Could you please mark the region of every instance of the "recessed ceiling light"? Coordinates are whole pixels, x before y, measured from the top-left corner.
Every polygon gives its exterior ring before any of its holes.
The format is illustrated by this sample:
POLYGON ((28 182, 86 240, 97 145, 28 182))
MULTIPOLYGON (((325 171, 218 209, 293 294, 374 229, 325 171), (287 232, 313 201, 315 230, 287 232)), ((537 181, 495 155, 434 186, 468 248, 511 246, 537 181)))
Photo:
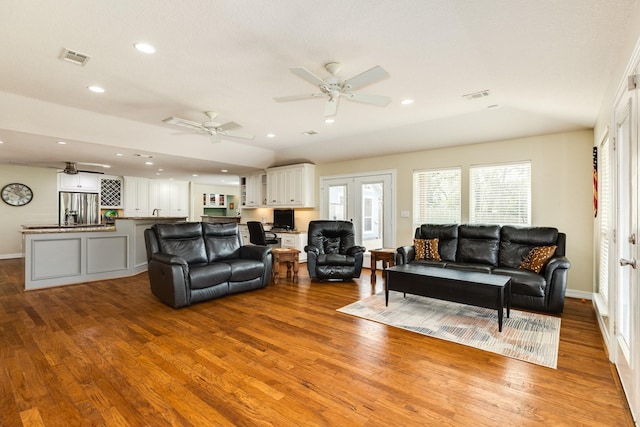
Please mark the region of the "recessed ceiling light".
POLYGON ((229 171, 226 169, 222 169, 221 172, 226 173, 229 171))
POLYGON ((88 89, 93 92, 96 93, 103 93, 106 91, 103 88, 95 85, 90 85, 92 86, 88 86, 88 89))
POLYGON ((154 175, 158 176, 162 174, 161 173, 158 172, 154 175))
POLYGON ((66 142, 62 141, 58 141, 57 144, 62 145, 66 145, 66 142))
POLYGON ((192 174, 193 177, 198 177, 198 174, 192 174))
POLYGON ((5 142, 1 140, 0 139, 0 144, 3 144, 5 142))
POLYGON ((270 138, 274 138, 276 135, 273 133, 268 133, 267 132, 266 137, 270 138))
POLYGON ((145 162, 145 165, 153 165, 153 162, 149 161, 145 162))
POLYGON ((105 164, 101 165, 103 168, 109 168, 112 166, 105 164))
POLYGON ((413 99, 403 99, 401 102, 402 105, 409 105, 415 102, 414 101, 413 99))
POLYGON ((149 54, 155 53, 155 48, 149 44, 143 42, 139 42, 134 45, 135 48, 139 51, 144 53, 149 54))
POLYGON ((116 156, 123 156, 123 154, 121 153, 116 153, 116 156))
POLYGON ((335 119, 333 118, 325 118, 324 121, 324 123, 330 124, 335 122, 335 119))

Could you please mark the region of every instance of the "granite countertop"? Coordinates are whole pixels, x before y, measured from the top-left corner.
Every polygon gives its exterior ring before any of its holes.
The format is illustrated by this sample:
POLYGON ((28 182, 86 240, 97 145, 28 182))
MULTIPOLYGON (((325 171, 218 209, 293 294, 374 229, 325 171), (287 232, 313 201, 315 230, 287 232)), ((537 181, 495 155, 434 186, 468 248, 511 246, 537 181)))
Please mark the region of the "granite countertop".
POLYGON ((34 234, 57 233, 91 232, 99 232, 116 231, 116 227, 112 225, 102 224, 96 224, 92 225, 73 225, 69 226, 51 225, 22 225, 22 230, 19 231, 23 234, 34 234))
POLYGON ((145 217, 116 217, 112 219, 117 220, 169 220, 178 220, 183 221, 187 219, 186 215, 181 217, 157 216, 147 216, 145 217))

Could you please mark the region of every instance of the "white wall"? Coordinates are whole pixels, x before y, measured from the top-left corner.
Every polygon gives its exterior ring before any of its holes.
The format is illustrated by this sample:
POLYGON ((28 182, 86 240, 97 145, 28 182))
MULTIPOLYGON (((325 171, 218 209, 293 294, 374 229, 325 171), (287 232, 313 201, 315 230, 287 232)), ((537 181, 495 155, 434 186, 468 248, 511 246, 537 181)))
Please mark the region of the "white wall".
POLYGON ((398 245, 410 244, 414 231, 411 218, 400 218, 400 210, 412 211, 413 170, 459 166, 463 169, 463 222, 468 221, 468 169, 470 165, 500 163, 530 160, 532 165, 532 225, 555 227, 567 234, 567 256, 572 264, 568 280, 568 288, 575 291, 591 292, 593 263, 592 157, 593 132, 588 130, 431 150, 321 165, 316 165, 316 179, 319 186, 319 177, 349 173, 397 169, 396 208, 396 241, 398 245))
POLYGON ((0 258, 10 258, 21 257, 23 253, 21 226, 29 224, 54 224, 58 222, 57 211, 57 177, 55 169, 42 168, 8 165, 0 165, 0 188, 10 183, 18 182, 28 185, 32 190, 34 194, 33 200, 27 205, 19 207, 10 206, 4 202, 0 202, 0 253, 0 258))

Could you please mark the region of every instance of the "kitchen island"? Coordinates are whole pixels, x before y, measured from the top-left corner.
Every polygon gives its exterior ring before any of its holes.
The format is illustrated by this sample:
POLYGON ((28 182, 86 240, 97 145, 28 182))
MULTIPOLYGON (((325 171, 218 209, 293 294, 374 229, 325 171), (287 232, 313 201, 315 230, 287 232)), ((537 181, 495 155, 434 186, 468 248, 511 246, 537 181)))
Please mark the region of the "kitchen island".
POLYGON ((115 219, 114 225, 60 226, 51 225, 31 226, 23 226, 22 230, 25 252, 25 290, 31 290, 135 275, 146 270, 147 262, 144 238, 144 230, 156 223, 184 222, 186 217, 126 217, 115 219))

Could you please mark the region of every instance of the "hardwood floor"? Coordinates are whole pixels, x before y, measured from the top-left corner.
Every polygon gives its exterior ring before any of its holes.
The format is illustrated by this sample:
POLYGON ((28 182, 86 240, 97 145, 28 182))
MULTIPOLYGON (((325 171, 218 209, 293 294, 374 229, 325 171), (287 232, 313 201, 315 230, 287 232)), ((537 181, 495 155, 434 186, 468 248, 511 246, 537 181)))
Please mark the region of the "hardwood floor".
POLYGON ((557 371, 338 313, 336 309, 383 289, 381 274, 373 287, 367 269, 358 281, 343 283, 311 283, 302 263, 297 286, 287 279, 265 289, 231 296, 174 311, 151 296, 146 272, 135 277, 29 292, 23 292, 23 260, 1 260, 0 265, 0 426, 303 426, 450 426, 632 426, 632 420, 605 353, 591 304, 569 298, 563 315, 557 371))

